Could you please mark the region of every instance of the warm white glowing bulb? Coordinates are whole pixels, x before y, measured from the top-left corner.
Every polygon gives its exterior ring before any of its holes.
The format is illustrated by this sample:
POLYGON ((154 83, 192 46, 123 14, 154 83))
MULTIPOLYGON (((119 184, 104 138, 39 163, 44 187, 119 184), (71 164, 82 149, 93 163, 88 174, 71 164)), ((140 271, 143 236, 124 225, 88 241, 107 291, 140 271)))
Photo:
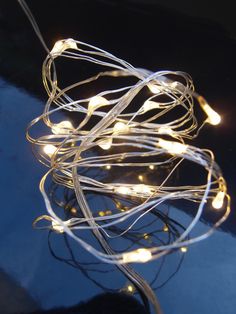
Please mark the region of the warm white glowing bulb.
POLYGON ((217 125, 221 122, 221 118, 219 114, 214 110, 210 107, 210 106, 202 96, 200 96, 199 95, 198 100, 202 108, 207 115, 208 117, 206 121, 211 124, 213 125, 217 125))
POLYGON ((144 113, 148 111, 153 109, 157 109, 161 107, 160 106, 159 103, 154 101, 148 100, 146 100, 143 105, 141 109, 141 113, 144 113))
POLYGON ((148 87, 150 91, 154 94, 159 94, 161 91, 161 87, 156 84, 151 84, 153 83, 149 84, 148 83, 148 87))
POLYGON ((162 127, 158 128, 158 133, 161 134, 165 134, 172 135, 173 133, 173 131, 170 127, 166 126, 160 126, 162 127))
POLYGON ((115 187, 115 192, 121 194, 127 195, 130 194, 131 191, 129 187, 121 186, 116 188, 115 187))
POLYGON ((161 77, 159 77, 158 80, 162 82, 161 83, 165 86, 173 88, 176 88, 182 85, 183 86, 182 84, 177 81, 173 81, 163 76, 161 77))
POLYGON ((44 146, 43 149, 46 154, 50 157, 54 154, 57 149, 54 145, 48 144, 44 146))
POLYGON ((72 39, 70 38, 66 40, 60 40, 55 43, 53 47, 53 48, 50 53, 54 56, 61 55, 61 53, 67 49, 78 49, 76 42, 72 39))
MULTIPOLYGON (((60 233, 64 233, 65 231, 65 230, 64 226, 57 222, 56 220, 52 219, 52 228, 55 232, 60 233)), ((67 225, 70 223, 70 220, 66 220, 68 221, 63 221, 64 224, 67 225)))
POLYGON ((221 191, 220 192, 219 191, 213 200, 212 203, 212 207, 216 209, 218 209, 222 208, 224 202, 225 192, 221 191))
POLYGON ((52 133, 57 134, 55 135, 64 134, 70 134, 71 130, 75 129, 73 127, 73 126, 70 121, 66 121, 66 120, 64 121, 59 122, 61 123, 55 124, 52 126, 52 133))
POLYGON ((135 250, 137 251, 123 253, 123 262, 126 263, 135 262, 139 262, 143 263, 147 262, 152 259, 152 253, 148 250, 144 248, 140 248, 140 249, 135 250))
POLYGON ((122 122, 117 122, 114 126, 113 128, 113 132, 118 134, 119 133, 125 133, 129 132, 129 126, 126 124, 122 122))
POLYGON ((105 150, 111 149, 110 148, 112 145, 112 138, 108 138, 106 139, 105 139, 99 142, 98 146, 105 150))
POLYGON ((170 154, 181 154, 185 153, 187 149, 187 145, 177 142, 162 140, 164 139, 159 139, 159 141, 158 145, 163 148, 167 150, 170 154))
POLYGON ((111 169, 111 165, 107 165, 106 167, 105 165, 105 169, 110 170, 111 169))
POLYGON ((109 104, 109 102, 105 97, 99 96, 95 96, 91 98, 89 102, 88 107, 89 112, 93 112, 95 110, 100 107, 105 106, 109 104))
POLYGON ((58 224, 59 223, 53 220, 52 221, 52 228, 55 232, 60 233, 64 233, 64 228, 62 225, 58 224))
POLYGON ((151 188, 149 186, 142 184, 137 184, 133 186, 133 190, 137 193, 147 194, 150 195, 151 193, 151 188))
POLYGON ((155 168, 155 166, 153 165, 149 165, 149 169, 152 170, 156 169, 155 168))
POLYGON ((220 115, 207 104, 206 103, 203 107, 204 110, 208 116, 207 121, 209 123, 213 125, 217 125, 221 122, 221 118, 220 115))
MULTIPOLYGON (((180 85, 180 83, 176 81, 172 81, 174 82, 169 83, 170 86, 174 88, 175 88, 180 85)), ((182 85, 182 84, 181 83, 181 85, 182 85)))

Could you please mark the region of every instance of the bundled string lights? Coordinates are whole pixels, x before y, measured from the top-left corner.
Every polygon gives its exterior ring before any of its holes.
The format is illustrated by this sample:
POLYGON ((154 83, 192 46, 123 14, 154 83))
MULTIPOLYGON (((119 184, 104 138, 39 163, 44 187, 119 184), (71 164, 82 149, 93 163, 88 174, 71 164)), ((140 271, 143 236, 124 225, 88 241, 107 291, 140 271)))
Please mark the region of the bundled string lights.
POLYGON ((178 249, 185 253, 188 245, 207 238, 227 217, 230 211, 230 201, 225 181, 211 151, 207 149, 201 149, 191 145, 185 141, 194 139, 205 124, 218 125, 221 121, 220 115, 212 109, 204 98, 195 92, 191 77, 187 73, 168 71, 153 72, 143 69, 134 67, 130 64, 101 49, 80 41, 66 39, 57 42, 43 63, 43 81, 48 97, 43 114, 31 122, 27 131, 27 138, 32 143, 38 159, 50 168, 40 181, 40 190, 43 196, 48 214, 39 217, 35 222, 36 227, 40 220, 46 219, 50 223, 47 227, 59 233, 67 233, 85 249, 102 261, 116 265, 136 262, 145 263, 178 249), (140 247, 134 250, 116 253, 108 248, 106 239, 113 237, 111 227, 127 224, 120 236, 129 231, 149 213, 170 201, 174 204, 176 200, 184 200, 197 205, 194 218, 185 230, 171 243, 153 247, 140 247), (83 216, 63 220, 53 208, 44 186, 49 175, 55 183, 75 191, 78 205, 83 216), (63 88, 58 85, 56 67, 56 63, 59 58, 70 59, 88 62, 101 70, 93 76, 63 88), (125 210, 99 215, 91 207, 86 197, 87 193, 112 196, 129 200, 136 200, 135 204, 125 210), (205 182, 200 185, 170 185, 170 178, 186 161, 205 170, 205 182), (86 98, 77 98, 70 96, 71 92, 78 91, 85 86, 93 84, 104 77, 114 81, 118 79, 127 80, 128 84, 105 90, 86 98), (222 213, 221 218, 203 234, 191 238, 191 232, 202 217, 205 205, 222 213), (125 182, 119 177, 108 182, 83 172, 84 169, 100 169, 113 170, 115 174, 124 169, 133 170, 133 176, 137 178, 136 182, 125 182), (159 185, 143 182, 143 178, 138 169, 147 169, 158 172, 158 168, 164 165, 168 166, 168 173, 159 185), (82 230, 92 230, 106 249, 106 254, 100 251, 79 236, 82 230), (69 111, 71 116, 81 114, 81 120, 53 122, 53 115, 65 110, 69 111), (31 128, 42 120, 49 129, 48 134, 35 138, 31 135, 31 128), (199 125, 194 113, 202 110, 206 119, 199 125), (88 154, 96 149, 96 154, 88 154))

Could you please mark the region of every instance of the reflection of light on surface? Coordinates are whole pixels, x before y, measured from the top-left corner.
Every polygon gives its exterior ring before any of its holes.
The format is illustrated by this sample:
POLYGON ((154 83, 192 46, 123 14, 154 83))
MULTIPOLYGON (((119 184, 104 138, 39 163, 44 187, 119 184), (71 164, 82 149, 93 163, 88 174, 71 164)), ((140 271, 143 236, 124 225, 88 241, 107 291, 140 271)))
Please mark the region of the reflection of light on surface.
POLYGON ((127 291, 130 293, 133 293, 135 289, 132 285, 128 285, 127 287, 127 291))
POLYGON ((102 217, 107 216, 112 214, 112 211, 111 210, 107 210, 105 211, 99 211, 98 214, 101 218, 102 217))
POLYGON ((71 207, 71 212, 72 214, 76 214, 77 212, 77 210, 74 206, 72 209, 71 207))
POLYGON ((180 248, 181 252, 186 253, 188 249, 186 248, 188 247, 182 247, 180 248))
POLYGON ((163 229, 164 232, 168 232, 169 230, 168 226, 166 224, 163 228, 163 229))
POLYGON ((138 178, 142 183, 144 179, 143 175, 139 175, 138 178))

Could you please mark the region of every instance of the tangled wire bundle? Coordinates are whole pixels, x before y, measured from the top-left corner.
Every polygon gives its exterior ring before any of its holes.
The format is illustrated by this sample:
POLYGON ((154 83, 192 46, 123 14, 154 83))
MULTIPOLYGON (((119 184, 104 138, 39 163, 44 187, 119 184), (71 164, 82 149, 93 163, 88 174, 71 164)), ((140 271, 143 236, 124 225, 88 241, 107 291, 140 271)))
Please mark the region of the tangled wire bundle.
POLYGON ((43 82, 49 97, 43 114, 30 123, 27 133, 28 140, 32 143, 39 160, 48 166, 49 170, 41 179, 40 190, 43 195, 48 214, 41 216, 35 221, 35 225, 44 218, 51 222, 48 227, 57 232, 65 232, 79 243, 84 248, 102 261, 119 265, 134 262, 147 262, 180 248, 207 238, 227 217, 230 211, 230 198, 228 194, 225 181, 211 151, 186 144, 186 140, 190 140, 196 137, 203 126, 207 123, 214 125, 220 123, 221 118, 210 106, 204 98, 194 91, 193 83, 188 73, 168 71, 151 72, 145 69, 137 68, 107 52, 91 45, 71 39, 57 41, 43 63, 43 82), (133 250, 116 253, 109 247, 106 238, 118 237, 112 233, 112 227, 126 224, 125 228, 120 232, 120 236, 131 231, 138 222, 155 209, 170 201, 175 202, 180 199, 189 201, 197 206, 194 217, 186 229, 173 242, 154 247, 140 247, 133 250), (49 175, 55 183, 74 190, 82 216, 63 220, 55 212, 46 191, 45 182, 49 175), (95 69, 103 68, 93 76, 62 89, 58 86, 56 64, 57 58, 67 58, 84 61, 94 64, 95 69), (163 165, 168 166, 168 173, 162 181, 155 185, 142 182, 142 176, 138 176, 141 182, 133 180, 126 182, 118 176, 109 181, 90 175, 94 169, 112 169, 115 175, 128 168, 136 179, 139 169, 150 169, 154 171, 163 165), (96 214, 87 200, 86 193, 93 193, 131 200, 136 203, 124 210, 102 215, 96 214), (187 161, 201 168, 205 171, 205 183, 198 185, 170 185, 170 178, 187 161), (73 91, 80 93, 80 89, 95 83, 104 78, 117 82, 126 80, 130 84, 112 89, 104 90, 91 97, 76 99, 69 94, 73 91), (203 214, 204 208, 210 201, 212 209, 223 212, 220 219, 203 234, 190 238, 190 234, 203 214), (51 115, 64 110, 69 111, 77 117, 79 112, 81 119, 75 126, 75 121, 52 122, 51 115), (79 236, 82 230, 92 230, 102 245, 106 253, 100 251, 79 236), (51 129, 49 134, 35 139, 28 130, 41 120, 51 129), (195 115, 195 110, 207 116, 199 126, 195 115), (87 174, 82 170, 92 170, 87 174), (98 154, 91 154, 95 149, 98 154))

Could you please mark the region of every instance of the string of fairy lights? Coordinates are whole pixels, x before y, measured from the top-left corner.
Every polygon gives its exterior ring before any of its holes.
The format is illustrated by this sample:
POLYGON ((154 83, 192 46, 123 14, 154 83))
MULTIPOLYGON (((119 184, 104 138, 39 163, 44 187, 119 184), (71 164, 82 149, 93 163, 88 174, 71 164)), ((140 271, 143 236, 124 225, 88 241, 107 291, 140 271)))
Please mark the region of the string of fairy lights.
POLYGON ((43 81, 48 97, 43 114, 32 121, 27 131, 27 139, 32 143, 36 157, 50 169, 41 179, 40 188, 48 213, 35 220, 35 227, 42 220, 46 219, 49 223, 47 227, 59 233, 65 232, 84 248, 103 262, 117 264, 139 262, 144 263, 158 258, 176 249, 185 248, 191 244, 207 238, 227 217, 230 211, 230 201, 225 181, 211 151, 207 149, 201 149, 186 143, 186 140, 192 140, 197 136, 201 128, 207 124, 217 125, 221 122, 221 118, 201 95, 195 92, 191 77, 187 73, 176 71, 159 71, 154 73, 144 69, 136 68, 127 62, 103 50, 83 42, 70 39, 57 41, 43 63, 43 81), (80 237, 80 231, 91 230, 103 235, 103 241, 113 237, 111 227, 127 224, 119 236, 121 236, 133 229, 135 225, 155 209, 169 202, 173 203, 178 200, 186 200, 197 206, 193 219, 182 233, 170 243, 148 248, 142 247, 133 250, 110 254, 100 251, 80 237), (84 215, 63 220, 54 209, 47 192, 46 182, 49 177, 56 183, 74 191, 76 196, 78 206, 84 215), (55 63, 61 58, 87 62, 103 70, 90 77, 63 88, 59 88, 55 63), (126 200, 135 199, 136 203, 125 210, 114 212, 110 210, 99 214, 90 205, 86 197, 88 193, 124 198, 126 200), (205 181, 200 185, 170 185, 170 178, 186 161, 205 170, 205 181), (128 80, 125 86, 105 90, 86 98, 71 97, 71 93, 76 91, 79 96, 79 90, 104 78, 115 81, 119 79, 128 80), (139 182, 125 182, 121 178, 105 181, 82 170, 104 169, 117 173, 126 169, 133 170, 133 176, 138 176, 139 182), (222 214, 218 221, 203 234, 191 238, 191 233, 201 218, 206 206, 222 214), (164 165, 168 167, 167 175, 160 184, 144 183, 138 169, 148 168, 154 171, 164 165), (61 111, 69 111, 71 116, 80 114, 80 120, 54 122, 53 117, 61 111), (40 122, 44 123, 48 129, 47 134, 34 138, 30 129, 40 122), (199 125, 194 111, 202 111, 206 118, 199 125), (146 98, 140 102, 139 95, 146 98), (92 123, 95 118, 97 123, 92 123))

